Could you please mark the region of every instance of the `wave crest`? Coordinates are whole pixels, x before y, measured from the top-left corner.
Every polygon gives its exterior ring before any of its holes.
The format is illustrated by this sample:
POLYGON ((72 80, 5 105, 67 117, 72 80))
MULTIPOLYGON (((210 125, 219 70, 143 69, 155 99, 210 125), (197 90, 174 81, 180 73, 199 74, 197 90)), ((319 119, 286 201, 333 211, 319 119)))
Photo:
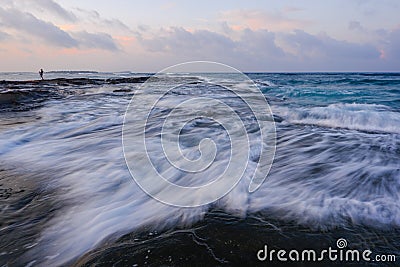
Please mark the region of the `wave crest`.
POLYGON ((393 111, 388 107, 383 105, 367 104, 341 104, 332 104, 325 107, 300 108, 292 109, 285 107, 277 107, 273 108, 273 111, 283 118, 287 122, 297 124, 315 125, 332 128, 340 128, 363 131, 370 132, 379 132, 400 134, 400 113, 393 111))

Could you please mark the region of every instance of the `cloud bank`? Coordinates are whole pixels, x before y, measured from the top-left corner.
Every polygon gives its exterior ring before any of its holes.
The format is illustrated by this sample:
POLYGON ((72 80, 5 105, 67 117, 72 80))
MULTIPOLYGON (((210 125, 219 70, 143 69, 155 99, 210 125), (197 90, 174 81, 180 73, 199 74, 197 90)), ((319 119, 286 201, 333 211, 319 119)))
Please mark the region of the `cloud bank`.
POLYGON ((16 9, 6 9, 0 8, 0 19, 1 23, 7 27, 23 33, 38 37, 47 42, 51 44, 63 47, 70 47, 77 46, 78 42, 72 38, 69 34, 60 29, 50 22, 46 22, 37 18, 29 13, 22 12, 16 9))
MULTIPOLYGON (((295 7, 287 7, 275 12, 252 9, 236 9, 219 11, 214 19, 203 26, 194 27, 175 25, 161 27, 139 23, 131 26, 118 18, 103 17, 97 10, 77 8, 66 9, 54 0, 5 0, 0 10, 0 51, 4 53, 3 60, 8 59, 9 65, 13 65, 16 57, 30 54, 32 58, 37 53, 43 54, 43 49, 51 50, 58 63, 64 60, 81 68, 90 62, 97 65, 90 68, 107 68, 111 66, 121 69, 131 68, 130 61, 146 70, 157 71, 169 65, 192 60, 204 60, 217 61, 234 66, 245 71, 400 71, 400 25, 390 29, 370 29, 358 20, 350 20, 344 23, 345 30, 353 34, 352 38, 343 38, 335 37, 325 32, 314 32, 305 30, 315 25, 316 21, 290 17, 305 10, 295 7)), ((177 7, 172 5, 168 11, 177 7)))
MULTIPOLYGON (((58 26, 51 22, 43 20, 37 17, 30 12, 22 11, 14 7, 4 8, 0 7, 0 26, 12 31, 16 35, 22 36, 25 40, 29 36, 34 39, 38 39, 40 45, 48 45, 63 48, 83 48, 98 49, 114 51, 119 51, 118 45, 111 35, 103 32, 97 32, 93 33, 85 31, 80 31, 76 32, 63 30, 58 26)), ((51 0, 39 0, 35 2, 35 6, 39 6, 49 12, 51 12, 65 20, 72 22, 76 22, 78 19, 75 14, 64 9, 58 4, 51 0)), ((11 35, 4 32, 0 32, 0 41, 5 39, 11 35)), ((32 1, 28 1, 32 4, 32 1)))
MULTIPOLYGON (((35 5, 57 15, 67 21, 73 22, 77 21, 77 18, 74 13, 65 9, 53 0, 35 0, 35 5)), ((33 1, 29 0, 30 4, 31 3, 33 1)), ((25 0, 25 4, 26 4, 26 0, 25 0)))
MULTIPOLYGON (((216 58, 228 64, 238 64, 255 71, 260 70, 283 70, 299 71, 304 69, 325 71, 332 70, 349 71, 361 64, 365 64, 382 61, 381 52, 378 48, 370 44, 348 42, 335 39, 325 34, 313 35, 300 30, 296 30, 284 33, 280 32, 272 32, 264 29, 254 30, 247 28, 235 31, 235 38, 230 37, 223 33, 219 33, 207 30, 198 30, 190 31, 180 27, 163 28, 147 37, 139 36, 138 40, 144 48, 153 53, 173 55, 179 60, 189 60, 204 59, 211 60, 216 58)), ((395 48, 400 47, 400 31, 392 34, 390 47, 395 48)), ((399 49, 390 49, 391 53, 394 57, 398 57, 399 49)))

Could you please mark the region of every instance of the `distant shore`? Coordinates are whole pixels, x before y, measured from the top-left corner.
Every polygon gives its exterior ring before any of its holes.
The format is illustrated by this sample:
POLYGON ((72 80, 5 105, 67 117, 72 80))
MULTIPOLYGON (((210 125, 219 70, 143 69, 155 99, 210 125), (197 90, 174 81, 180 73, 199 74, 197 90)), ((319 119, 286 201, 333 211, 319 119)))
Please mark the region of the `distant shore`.
POLYGON ((39 80, 28 80, 16 81, 4 80, 0 81, 0 85, 6 86, 11 85, 35 85, 39 84, 60 85, 74 85, 97 84, 109 84, 132 83, 141 83, 146 81, 149 77, 142 76, 144 77, 115 78, 102 79, 94 78, 59 78, 39 80))

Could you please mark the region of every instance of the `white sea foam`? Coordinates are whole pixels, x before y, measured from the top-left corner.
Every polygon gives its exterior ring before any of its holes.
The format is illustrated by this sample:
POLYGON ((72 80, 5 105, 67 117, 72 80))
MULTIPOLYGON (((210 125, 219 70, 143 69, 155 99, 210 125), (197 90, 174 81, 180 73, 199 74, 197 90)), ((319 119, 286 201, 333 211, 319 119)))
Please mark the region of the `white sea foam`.
MULTIPOLYGON (((279 138, 278 153, 271 173, 259 190, 252 194, 248 192, 249 181, 256 164, 251 160, 243 179, 228 195, 211 205, 191 209, 171 207, 158 202, 145 194, 133 181, 124 162, 121 140, 122 119, 128 99, 102 96, 94 99, 71 98, 66 101, 52 101, 36 112, 41 120, 0 133, 0 154, 3 162, 21 166, 21 171, 38 173, 47 178, 47 183, 42 186, 60 189, 51 201, 62 203, 62 207, 49 222, 37 246, 32 249, 29 257, 44 265, 61 265, 86 253, 106 240, 112 240, 137 229, 163 229, 190 225, 202 219, 209 208, 215 206, 237 216, 245 216, 250 213, 262 213, 265 218, 272 217, 291 220, 301 224, 322 229, 345 225, 349 222, 387 229, 400 226, 399 181, 400 174, 397 155, 400 139, 398 135, 377 134, 373 136, 363 132, 356 132, 345 134, 335 131, 313 132, 294 129, 283 123, 278 134, 279 138)), ((384 106, 352 104, 335 104, 327 107, 303 108, 294 109, 276 108, 276 113, 289 122, 368 131, 399 133, 400 116, 384 106)), ((220 146, 223 150, 214 164, 222 168, 227 164, 229 146, 220 146)), ((161 156, 152 158, 163 172, 171 172, 161 156)), ((219 133, 213 128, 204 128, 212 136, 223 140, 224 132, 219 133)), ((255 159, 259 156, 255 146, 249 158, 255 159)), ((217 167, 209 176, 217 176, 219 172, 217 167)), ((189 130, 195 130, 197 124, 192 124, 189 130)), ((175 179, 186 179, 181 176, 175 179)))
POLYGON ((400 113, 391 111, 389 108, 383 105, 367 104, 346 104, 341 103, 337 104, 332 104, 326 107, 296 108, 274 107, 273 110, 275 114, 283 117, 286 121, 290 123, 315 125, 334 128, 342 128, 365 131, 374 132, 400 133, 400 113))

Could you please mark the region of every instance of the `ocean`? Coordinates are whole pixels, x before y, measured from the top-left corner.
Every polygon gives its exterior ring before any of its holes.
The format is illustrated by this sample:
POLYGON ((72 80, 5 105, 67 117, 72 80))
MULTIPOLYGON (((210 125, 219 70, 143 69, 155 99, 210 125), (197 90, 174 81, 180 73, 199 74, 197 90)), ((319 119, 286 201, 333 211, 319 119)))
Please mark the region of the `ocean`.
MULTIPOLYGON (((151 112, 147 125, 148 156, 157 171, 164 173, 181 186, 197 185, 210 182, 223 172, 232 154, 233 145, 226 142, 231 136, 224 129, 224 125, 200 116, 182 126, 180 143, 192 161, 200 156, 197 146, 204 136, 215 141, 217 152, 214 165, 203 175, 193 175, 189 172, 174 173, 160 150, 162 137, 175 134, 171 127, 161 134, 163 122, 179 103, 198 97, 208 97, 228 104, 243 121, 251 142, 248 164, 234 187, 220 199, 194 207, 178 207, 160 202, 146 194, 133 178, 125 160, 122 136, 125 113, 131 103, 132 119, 147 108, 146 102, 130 102, 136 94, 147 100, 149 96, 141 91, 142 85, 152 74, 124 72, 113 73, 64 71, 45 73, 45 81, 38 81, 37 73, 0 73, 0 266, 200 266, 287 265, 276 258, 270 262, 258 260, 257 253, 267 245, 271 249, 314 249, 318 251, 336 246, 337 239, 346 239, 348 249, 371 250, 374 260, 353 262, 323 260, 319 262, 290 262, 294 266, 396 266, 395 262, 377 262, 375 255, 394 255, 398 266, 400 240, 400 73, 246 73, 267 100, 272 114, 266 120, 272 122, 276 135, 276 150, 268 176, 253 193, 247 189, 261 155, 259 143, 260 127, 252 128, 254 115, 236 95, 210 82, 209 76, 246 91, 227 73, 187 73, 145 82, 156 91, 165 88, 173 88, 151 112)), ((212 113, 223 111, 200 103, 196 110, 212 113)), ((179 125, 187 110, 170 117, 172 125, 179 125)), ((132 155, 134 164, 141 164, 142 157, 132 155)))

